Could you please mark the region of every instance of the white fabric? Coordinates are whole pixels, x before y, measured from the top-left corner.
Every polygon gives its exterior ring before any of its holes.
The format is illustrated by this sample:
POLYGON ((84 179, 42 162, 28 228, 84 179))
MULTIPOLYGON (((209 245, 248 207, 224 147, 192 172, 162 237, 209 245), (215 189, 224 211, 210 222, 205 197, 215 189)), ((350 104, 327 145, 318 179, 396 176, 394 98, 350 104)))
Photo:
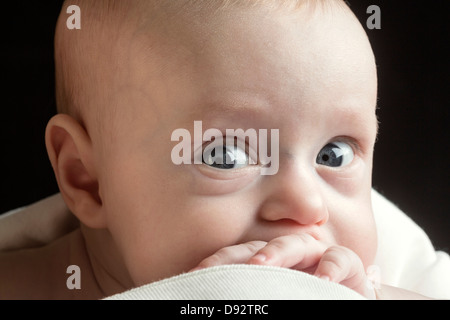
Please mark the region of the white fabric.
POLYGON ((381 283, 410 290, 432 298, 450 299, 450 259, 447 253, 435 250, 430 240, 423 230, 393 204, 374 191, 372 195, 373 208, 378 232, 378 247, 375 265, 379 268, 381 275, 381 283))
MULTIPOLYGON (((112 299, 291 299, 350 299, 362 297, 345 287, 329 283, 301 272, 277 268, 236 265, 211 268, 177 276, 137 288, 109 298, 112 299)), ((374 190, 371 197, 378 231, 378 251, 374 266, 382 283, 407 289, 433 298, 450 299, 450 259, 447 253, 435 251, 429 239, 422 229, 394 205, 374 190)), ((41 245, 50 242, 76 227, 76 221, 65 206, 60 195, 55 195, 30 206, 0 216, 0 250, 10 250, 41 245)))
POLYGON ((320 300, 361 300, 366 299, 354 291, 338 284, 322 280, 306 273, 284 268, 249 265, 226 265, 204 269, 162 280, 109 297, 105 300, 320 300))
POLYGON ((67 208, 60 194, 55 194, 26 207, 16 209, 4 214, 0 215, 0 251, 14 250, 16 249, 36 247, 46 244, 58 238, 76 228, 79 223, 67 208))

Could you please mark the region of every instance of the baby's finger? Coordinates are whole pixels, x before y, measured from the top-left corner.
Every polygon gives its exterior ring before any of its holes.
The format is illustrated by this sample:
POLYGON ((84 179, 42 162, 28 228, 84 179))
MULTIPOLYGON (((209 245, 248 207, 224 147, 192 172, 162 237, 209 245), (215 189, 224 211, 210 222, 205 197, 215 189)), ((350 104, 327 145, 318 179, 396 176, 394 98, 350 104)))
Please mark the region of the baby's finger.
POLYGON ((252 264, 277 266, 302 270, 308 268, 317 264, 327 247, 326 245, 320 242, 310 235, 305 233, 299 234, 292 234, 280 237, 272 240, 247 261, 247 263, 252 264))
POLYGON ((376 298, 375 297, 374 289, 367 285, 369 281, 364 269, 363 263, 357 254, 348 248, 340 246, 334 246, 327 249, 320 260, 314 275, 324 279, 344 285, 356 291, 366 297, 372 299, 376 298))
POLYGON ((210 267, 221 265, 233 264, 244 263, 259 250, 267 244, 267 242, 261 241, 250 241, 250 242, 222 248, 212 255, 206 258, 200 262, 198 266, 189 271, 194 271, 205 268, 210 267))

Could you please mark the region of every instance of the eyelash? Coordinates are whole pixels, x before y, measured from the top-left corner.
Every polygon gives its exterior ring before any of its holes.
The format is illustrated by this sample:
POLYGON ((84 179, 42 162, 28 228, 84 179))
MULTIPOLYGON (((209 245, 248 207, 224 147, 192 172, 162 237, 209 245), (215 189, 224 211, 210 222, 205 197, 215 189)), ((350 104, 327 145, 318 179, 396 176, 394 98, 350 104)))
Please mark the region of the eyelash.
MULTIPOLYGON (((233 146, 240 149, 245 152, 245 154, 248 160, 247 164, 241 164, 237 163, 236 165, 244 165, 241 168, 247 167, 251 164, 259 164, 258 158, 257 154, 253 152, 253 158, 250 152, 250 148, 247 142, 245 142, 245 149, 239 148, 240 146, 237 139, 229 139, 227 140, 225 136, 220 146, 226 147, 229 151, 228 147, 233 146)), ((321 147, 315 159, 317 165, 317 157, 320 153, 328 144, 339 143, 344 143, 350 146, 353 152, 353 157, 360 156, 362 151, 362 150, 358 142, 353 138, 345 136, 340 136, 329 140, 325 145, 321 147)), ((215 149, 216 141, 212 141, 203 144, 200 149, 201 149, 201 155, 198 155, 200 158, 202 164, 207 166, 213 168, 213 163, 209 164, 205 161, 203 156, 206 149, 210 146, 215 149)), ((354 161, 354 157, 349 163, 342 166, 334 167, 323 164, 319 164, 320 166, 324 166, 334 170, 345 167, 349 166, 354 161)), ((229 169, 236 170, 240 168, 218 168, 216 168, 217 170, 228 171, 225 169, 229 169)))
POLYGON ((339 137, 337 141, 340 142, 344 142, 350 145, 352 148, 355 155, 355 156, 362 157, 362 156, 365 152, 365 151, 361 145, 356 139, 349 137, 339 137))
MULTIPOLYGON (((231 148, 231 146, 234 146, 234 148, 238 148, 242 150, 245 154, 248 159, 248 162, 246 166, 251 165, 257 165, 259 164, 257 154, 252 150, 251 149, 247 143, 247 142, 243 143, 245 144, 245 148, 244 149, 240 148, 242 143, 243 142, 236 139, 230 140, 232 139, 226 139, 224 136, 221 146, 231 148)), ((197 157, 202 160, 202 164, 209 166, 204 160, 203 154, 204 155, 205 151, 209 146, 213 151, 217 145, 218 146, 216 141, 211 141, 213 142, 208 142, 202 145, 200 149, 201 149, 201 154, 199 155, 197 150, 197 157)), ((218 169, 221 170, 225 170, 223 169, 218 169)))
MULTIPOLYGON (((344 143, 349 145, 352 149, 354 156, 355 157, 359 157, 363 154, 363 150, 357 140, 351 137, 345 136, 339 136, 329 140, 329 141, 324 144, 319 151, 320 152, 323 148, 329 144, 338 143, 344 143)), ((346 167, 350 165, 356 159, 353 159, 349 164, 344 167, 346 167)), ((327 167, 331 169, 335 170, 339 168, 327 167)))

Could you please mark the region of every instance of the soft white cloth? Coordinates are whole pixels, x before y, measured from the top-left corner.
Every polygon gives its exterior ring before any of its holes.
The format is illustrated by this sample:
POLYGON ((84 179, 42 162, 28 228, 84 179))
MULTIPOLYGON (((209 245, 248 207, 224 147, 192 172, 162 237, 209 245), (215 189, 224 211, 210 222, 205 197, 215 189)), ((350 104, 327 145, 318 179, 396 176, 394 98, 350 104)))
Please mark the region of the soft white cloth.
POLYGON ((306 273, 284 268, 249 265, 226 265, 199 270, 166 279, 136 288, 107 298, 106 300, 236 300, 361 300, 366 299, 354 291, 338 284, 322 280, 306 273))
POLYGON ((71 231, 78 226, 78 221, 67 208, 60 194, 58 193, 26 207, 16 209, 4 214, 0 215, 0 251, 4 251, 36 247, 44 245, 54 240, 71 231))
POLYGON ((375 264, 380 272, 382 283, 410 290, 432 298, 450 299, 450 259, 447 253, 435 250, 430 240, 424 231, 406 215, 393 204, 378 193, 374 191, 372 195, 373 210, 378 232, 378 248, 375 264))
MULTIPOLYGON (((211 268, 181 275, 136 288, 109 298, 114 299, 357 299, 363 297, 342 286, 326 282, 298 271, 278 268, 235 265, 211 268)), ((436 252, 424 231, 394 205, 374 190, 371 197, 378 231, 378 251, 374 266, 375 274, 382 283, 411 290, 433 298, 450 299, 450 259, 447 253, 436 252)), ((38 246, 50 242, 73 229, 77 223, 65 206, 60 195, 55 195, 30 206, 0 216, 0 250, 11 250, 21 248, 38 246)))

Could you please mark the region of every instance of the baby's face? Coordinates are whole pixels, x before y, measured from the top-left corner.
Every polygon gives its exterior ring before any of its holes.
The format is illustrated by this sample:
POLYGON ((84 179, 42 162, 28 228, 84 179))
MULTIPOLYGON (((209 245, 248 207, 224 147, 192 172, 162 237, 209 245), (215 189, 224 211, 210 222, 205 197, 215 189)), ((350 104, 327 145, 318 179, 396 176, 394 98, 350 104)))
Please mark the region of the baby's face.
POLYGON ((130 41, 122 74, 123 82, 112 98, 120 109, 113 123, 117 132, 98 154, 100 191, 107 217, 107 224, 134 282, 138 285, 187 271, 220 248, 253 240, 268 241, 279 236, 300 232, 307 232, 320 241, 345 246, 356 252, 367 266, 372 263, 376 248, 376 233, 372 214, 370 193, 373 148, 377 129, 375 111, 377 84, 375 63, 370 46, 356 19, 338 9, 325 13, 319 9, 313 13, 307 10, 295 13, 277 13, 256 9, 231 12, 232 20, 223 15, 207 20, 186 22, 177 29, 176 39, 160 37, 156 39, 144 32, 139 32, 130 41), (202 129, 254 129, 279 130, 279 171, 274 175, 261 175, 259 164, 227 168, 206 164, 173 164, 171 151, 178 142, 171 141, 172 131, 182 128, 189 130, 194 138, 194 121, 202 121, 202 129), (149 44, 153 41, 159 45, 157 50, 149 44))

